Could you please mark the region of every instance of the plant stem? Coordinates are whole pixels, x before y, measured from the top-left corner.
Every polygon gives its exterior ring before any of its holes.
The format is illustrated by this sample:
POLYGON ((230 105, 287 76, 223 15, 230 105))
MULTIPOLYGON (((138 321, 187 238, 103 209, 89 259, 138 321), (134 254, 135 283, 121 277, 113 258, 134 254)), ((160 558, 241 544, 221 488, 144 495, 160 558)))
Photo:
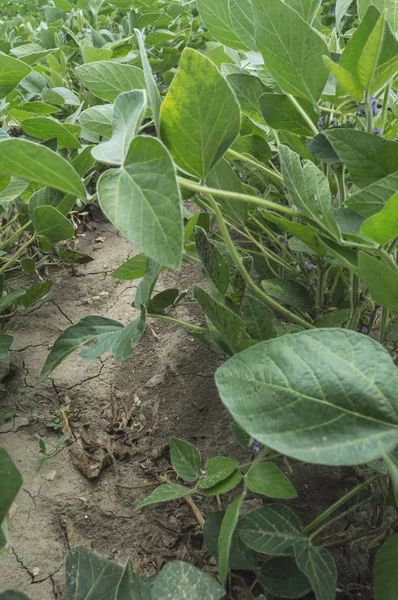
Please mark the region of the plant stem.
POLYGON ((217 203, 209 193, 206 197, 217 219, 220 231, 228 247, 230 253, 234 261, 241 273, 248 286, 252 288, 255 293, 264 300, 267 304, 280 313, 281 313, 298 324, 307 329, 313 329, 314 327, 309 323, 300 317, 296 315, 281 305, 257 286, 244 266, 241 258, 234 244, 231 239, 222 214, 220 209, 217 203))
POLYGON ((279 182, 283 182, 283 179, 281 175, 267 167, 258 161, 256 161, 245 155, 239 153, 230 149, 229 148, 227 155, 240 161, 245 162, 254 166, 258 169, 264 172, 269 176, 273 178, 278 180, 279 182))
POLYGON ((313 135, 318 135, 319 132, 309 116, 299 103, 292 95, 288 94, 287 95, 288 97, 297 110, 298 110, 313 132, 315 134, 313 135))
POLYGON ((383 102, 382 110, 380 118, 380 128, 383 132, 384 131, 387 113, 389 101, 389 97, 392 85, 392 80, 390 80, 387 84, 385 90, 383 102))
POLYGON ((15 262, 22 253, 35 241, 36 237, 37 236, 32 236, 29 240, 22 245, 15 253, 0 269, 0 274, 7 270, 8 267, 15 262))
POLYGON ((205 328, 185 322, 168 316, 162 315, 152 314, 148 314, 148 317, 156 319, 166 320, 173 323, 198 331, 209 333, 209 330, 205 328))
POLYGON ((372 107, 370 103, 370 97, 368 92, 366 92, 365 99, 365 104, 366 126, 366 130, 369 134, 373 132, 373 118, 372 107))
POLYGON ((28 221, 26 224, 21 227, 9 238, 2 243, 0 245, 0 249, 2 249, 7 246, 20 236, 32 223, 32 221, 28 221))
POLYGON ((380 344, 384 344, 385 338, 386 328, 388 323, 389 317, 389 310, 387 307, 383 306, 382 308, 382 312, 380 330, 380 336, 379 340, 380 344))
POLYGON ((323 303, 324 285, 324 277, 327 271, 327 269, 319 268, 319 272, 317 281, 316 294, 316 310, 318 314, 321 311, 323 303))
POLYGON ((334 523, 340 520, 349 514, 357 510, 361 506, 369 501, 370 497, 369 497, 359 502, 345 511, 339 514, 330 520, 325 523, 319 528, 309 536, 309 541, 311 541, 319 534, 325 529, 334 523))
POLYGON ((358 494, 376 480, 383 476, 379 474, 375 474, 358 485, 328 508, 304 528, 305 533, 309 531, 325 520, 329 515, 336 511, 339 507, 343 505, 354 496, 358 494))
POLYGON ((348 329, 355 329, 357 325, 360 310, 359 297, 359 280, 358 276, 351 272, 350 300, 351 307, 350 312, 350 317, 348 325, 348 329))
POLYGON ((345 169, 343 165, 335 174, 337 183, 338 184, 339 198, 339 206, 343 206, 345 204, 346 196, 346 188, 344 174, 345 169))
POLYGON ((220 197, 244 201, 245 202, 258 205, 264 208, 272 210, 286 214, 292 217, 300 218, 307 221, 306 216, 296 211, 292 210, 288 207, 253 196, 246 194, 231 192, 233 191, 221 190, 207 187, 193 181, 181 177, 177 177, 177 181, 181 187, 200 193, 209 194, 220 197))

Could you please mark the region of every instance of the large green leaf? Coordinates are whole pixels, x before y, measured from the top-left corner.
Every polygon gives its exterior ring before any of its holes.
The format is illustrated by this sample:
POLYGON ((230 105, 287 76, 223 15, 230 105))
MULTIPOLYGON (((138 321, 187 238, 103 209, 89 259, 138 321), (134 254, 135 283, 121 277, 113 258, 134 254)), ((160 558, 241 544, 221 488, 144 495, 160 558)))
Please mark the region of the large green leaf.
POLYGON ((231 19, 228 0, 218 0, 215 2, 212 0, 197 0, 197 4, 200 15, 207 28, 215 39, 225 45, 237 49, 246 49, 245 44, 241 40, 234 28, 231 19))
POLYGON ((98 180, 98 191, 99 203, 106 216, 120 231, 125 237, 156 262, 172 268, 179 268, 182 259, 183 237, 183 227, 180 195, 176 180, 175 170, 170 155, 160 141, 148 136, 139 136, 133 140, 123 166, 119 169, 107 170, 98 180))
POLYGON ((22 478, 20 473, 12 461, 10 457, 4 448, 0 448, 0 488, 1 492, 0 499, 0 525, 6 517, 9 510, 22 484, 22 478))
MULTIPOLYGON (((259 98, 261 111, 264 118, 267 123, 271 128, 279 130, 280 129, 285 130, 302 135, 313 135, 313 131, 296 107, 294 106, 289 97, 283 94, 274 94, 266 93, 259 98)), ((301 100, 301 104, 314 123, 318 122, 311 103, 301 100)))
POLYGON ((264 589, 271 594, 277 596, 284 598, 300 598, 311 591, 311 585, 307 578, 297 566, 296 561, 290 557, 276 557, 266 561, 262 567, 260 573, 260 582, 264 589))
POLYGON ((398 400, 396 395, 398 372, 389 354, 373 339, 354 332, 334 328, 301 332, 262 342, 228 360, 216 373, 216 382, 222 400, 234 418, 253 438, 277 451, 308 462, 335 465, 347 465, 368 462, 381 456, 381 445, 389 452, 398 442, 398 400))
POLYGON ((369 289, 371 295, 375 301, 393 310, 398 310, 398 268, 393 268, 383 263, 372 256, 363 252, 359 252, 359 275, 369 289))
POLYGON ((358 10, 360 18, 363 19, 369 6, 370 5, 374 5, 380 12, 387 8, 387 20, 394 34, 398 28, 398 8, 396 0, 357 0, 358 4, 358 10))
POLYGON ((398 171, 398 145, 395 141, 391 141, 381 137, 368 133, 359 130, 334 128, 324 133, 328 139, 341 160, 350 172, 353 182, 359 187, 366 187, 389 175, 398 171))
POLYGON ((172 465, 177 474, 185 481, 195 481, 200 477, 201 457, 199 450, 192 444, 186 441, 173 437, 170 439, 170 454, 172 465))
POLYGON ((160 129, 160 114, 161 98, 160 93, 152 72, 148 59, 145 47, 145 39, 142 33, 138 29, 134 29, 138 41, 145 80, 148 97, 153 119, 155 124, 156 130, 159 135, 160 129))
POLYGON ((110 140, 101 143, 93 148, 92 155, 97 161, 110 164, 122 164, 126 158, 131 142, 136 135, 139 127, 145 115, 146 107, 146 95, 144 90, 135 90, 120 94, 115 101, 112 117, 112 135, 110 140))
POLYGON ((92 94, 100 98, 113 102, 120 93, 130 91, 136 89, 145 89, 145 80, 143 71, 137 67, 110 61, 100 61, 82 65, 76 68, 76 72, 79 78, 92 94))
POLYGON ((161 136, 178 166, 189 173, 203 179, 231 145, 239 133, 240 125, 240 113, 239 106, 233 93, 227 82, 215 65, 205 56, 193 49, 187 48, 183 52, 177 74, 174 78, 161 108, 161 136))
POLYGON ((83 127, 89 131, 105 137, 111 137, 112 133, 112 128, 113 104, 106 104, 91 107, 82 112, 79 117, 79 122, 83 127))
POLYGON ((86 548, 82 547, 74 547, 69 550, 66 559, 66 585, 67 597, 76 600, 114 600, 116 588, 123 573, 123 568, 115 563, 101 558, 86 548))
POLYGON ((246 544, 255 551, 273 556, 281 555, 291 550, 293 545, 304 539, 302 527, 299 519, 291 509, 282 505, 273 504, 271 505, 264 505, 250 512, 238 522, 238 534, 244 542, 246 544))
POLYGON ((238 522, 239 514, 244 497, 242 494, 234 499, 228 507, 225 513, 221 526, 218 542, 218 560, 219 576, 222 584, 225 585, 227 580, 229 567, 229 559, 232 543, 233 536, 238 522))
POLYGON ((289 499, 297 497, 297 493, 293 485, 283 472, 278 467, 272 463, 264 462, 252 466, 246 475, 245 482, 247 487, 252 491, 272 498, 289 499))
POLYGON ((368 218, 377 213, 382 209, 387 201, 391 198, 398 188, 398 172, 395 172, 375 182, 347 198, 345 205, 351 208, 360 215, 368 218))
POLYGON ((119 580, 115 593, 114 600, 149 600, 151 597, 151 591, 156 575, 145 576, 139 575, 133 572, 129 561, 128 561, 119 580))
POLYGON ((0 100, 6 96, 17 86, 19 82, 31 72, 31 67, 17 59, 6 55, 7 54, 0 53, 0 100))
POLYGON ((71 132, 62 124, 48 117, 32 117, 24 120, 21 124, 22 130, 28 135, 43 140, 57 139, 59 147, 74 148, 80 148, 81 144, 71 132))
POLYGON ((220 600, 224 597, 225 592, 218 582, 194 566, 190 564, 178 561, 174 561, 166 564, 156 579, 152 591, 152 600, 176 600, 184 597, 190 600, 220 600))
POLYGON ((242 111, 256 123, 265 124, 264 118, 262 114, 260 99, 262 96, 270 91, 258 77, 244 72, 239 73, 233 73, 227 76, 227 80, 235 94, 242 111))
POLYGON ((57 242, 69 239, 73 236, 74 232, 73 224, 59 211, 55 208, 51 206, 38 206, 34 211, 34 226, 35 232, 39 239, 41 248, 44 252, 48 252, 57 242))
POLYGON ((323 90, 328 78, 328 71, 322 59, 323 55, 328 55, 328 49, 324 40, 310 25, 303 20, 295 10, 280 0, 253 0, 254 16, 256 27, 256 36, 257 48, 262 54, 266 67, 279 85, 286 92, 308 100, 313 103, 317 102, 323 90))
POLYGON ((113 336, 116 333, 123 329, 123 325, 116 321, 103 317, 89 316, 83 318, 76 324, 68 328, 59 336, 51 350, 44 365, 40 377, 41 382, 70 354, 76 349, 93 341, 97 341, 101 338, 113 336))
POLYGON ((312 23, 321 4, 321 0, 287 0, 287 4, 288 4, 295 10, 296 10, 303 19, 311 24, 312 23))
POLYGON ((84 186, 80 178, 74 169, 64 158, 47 148, 38 144, 25 140, 13 138, 0 141, 0 173, 7 174, 40 184, 47 185, 71 194, 80 198, 85 198, 86 195, 84 186))
POLYGON ((194 490, 179 484, 173 484, 164 484, 159 486, 144 500, 139 503, 136 508, 137 510, 147 506, 155 505, 161 503, 170 501, 176 499, 184 498, 193 494, 194 490))
POLYGON ((229 6, 229 12, 232 25, 235 31, 244 45, 245 45, 250 49, 256 51, 255 31, 255 27, 253 9, 251 0, 228 0, 229 6))
POLYGON ((304 541, 294 546, 296 562, 299 568, 307 577, 311 584, 313 591, 315 592, 316 600, 335 600, 336 596, 337 571, 334 559, 326 549, 313 546, 308 541, 304 541))
POLYGON ((387 201, 382 210, 364 221, 361 228, 361 234, 372 239, 379 244, 384 245, 396 236, 398 236, 398 193, 396 193, 387 201))
POLYGON ((374 590, 375 600, 396 600, 398 585, 398 533, 389 537, 384 543, 380 550, 378 551, 374 568, 374 590))
POLYGON ((147 266, 147 256, 143 254, 139 254, 134 256, 126 261, 110 274, 116 279, 123 280, 133 280, 142 278, 145 274, 147 266))

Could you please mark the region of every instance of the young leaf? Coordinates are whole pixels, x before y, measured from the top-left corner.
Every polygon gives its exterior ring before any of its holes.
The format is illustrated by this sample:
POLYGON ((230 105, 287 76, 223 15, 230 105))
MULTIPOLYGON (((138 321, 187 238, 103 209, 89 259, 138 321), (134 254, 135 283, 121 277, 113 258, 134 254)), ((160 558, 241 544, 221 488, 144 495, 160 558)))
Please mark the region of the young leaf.
POLYGON ((215 65, 207 58, 196 50, 187 47, 183 52, 177 74, 174 78, 161 108, 161 136, 178 166, 189 173, 203 179, 230 146, 239 133, 240 125, 240 113, 239 106, 233 93, 227 82, 215 65))
POLYGON ((192 495, 194 492, 194 490, 183 486, 178 484, 162 484, 153 491, 151 495, 137 505, 136 510, 140 509, 146 506, 156 505, 157 504, 170 501, 176 499, 183 498, 192 495))
POLYGON ((379 551, 378 551, 374 568, 374 590, 375 600, 396 600, 396 594, 398 587, 398 534, 390 536, 384 543, 379 551))
POLYGON ((0 141, 0 161, 2 173, 6 173, 30 181, 55 188, 83 199, 86 197, 85 188, 79 176, 70 164, 62 157, 44 146, 25 140, 11 138, 0 141))
POLYGON ((225 294, 229 285, 229 266, 217 248, 208 238, 203 228, 197 226, 195 230, 195 234, 196 250, 204 268, 207 274, 222 294, 225 294))
POLYGON ((126 261, 111 273, 112 277, 116 279, 123 280, 133 280, 142 278, 145 274, 147 266, 147 256, 143 254, 139 254, 134 256, 126 261))
POLYGON ((197 0, 197 4, 201 19, 214 38, 227 47, 245 51, 246 47, 234 29, 231 19, 228 0, 217 0, 217 2, 210 0, 197 0))
POLYGON ((160 141, 148 136, 139 136, 133 140, 123 166, 119 169, 111 169, 102 174, 98 182, 98 195, 101 208, 107 217, 125 237, 156 262, 172 268, 178 268, 181 264, 183 244, 183 230, 181 201, 174 168, 170 155, 160 141), (152 176, 156 171, 156 179, 152 176))
POLYGON ((248 472, 245 479, 246 486, 252 491, 272 498, 289 499, 297 497, 297 493, 293 485, 283 472, 275 465, 272 463, 264 462, 253 465, 248 472))
MULTIPOLYGON (((256 562, 256 554, 249 548, 245 545, 239 536, 236 528, 232 535, 229 553, 229 568, 239 570, 254 570, 256 562)), ((222 523, 226 512, 218 511, 209 513, 206 517, 203 533, 204 541, 211 555, 218 560, 219 553, 218 544, 219 537, 222 523)))
POLYGON ((185 481, 195 481, 200 477, 201 461, 200 451, 192 444, 174 437, 172 437, 170 441, 170 453, 172 465, 177 474, 185 481))
POLYGON ((398 402, 395 391, 398 384, 398 371, 387 351, 371 338, 348 330, 325 329, 301 332, 262 342, 228 360, 216 373, 216 383, 222 400, 234 418, 254 439, 282 453, 307 462, 332 465, 353 465, 373 460, 381 456, 380 443, 389 452, 398 442, 398 402))
POLYGON ((394 269, 366 253, 360 251, 359 256, 359 273, 361 278, 369 289, 372 297, 375 301, 393 310, 398 310, 398 268, 394 269))
POLYGON ((91 107, 82 112, 79 117, 79 122, 83 127, 89 131, 105 137, 112 137, 112 121, 114 105, 112 104, 105 104, 91 107))
POLYGON ((242 476, 240 471, 237 468, 231 475, 209 488, 204 489, 203 494, 205 497, 218 496, 226 493, 236 488, 240 484, 242 480, 242 476))
POLYGON ((368 218, 377 213, 382 209, 387 201, 391 198, 398 188, 398 172, 395 172, 375 182, 347 198, 345 205, 346 206, 351 208, 360 215, 368 218))
POLYGON ((79 78, 92 94, 110 102, 114 102, 120 93, 138 89, 145 89, 145 81, 143 71, 137 67, 110 61, 101 61, 99 62, 94 62, 77 67, 76 72, 79 78))
POLYGON ((242 313, 242 317, 244 321, 246 331, 254 340, 261 341, 276 337, 275 316, 269 307, 262 302, 263 301, 249 291, 245 295, 242 313))
POLYGON ((93 157, 99 162, 119 165, 123 163, 129 150, 130 144, 137 133, 145 114, 146 108, 146 95, 144 90, 134 90, 132 91, 123 93, 118 96, 115 102, 112 117, 112 135, 109 141, 103 142, 93 148, 92 153, 93 157))
POLYGON ((176 600, 179 598, 184 598, 206 600, 221 600, 225 594, 224 590, 217 581, 191 564, 178 561, 172 561, 165 565, 157 577, 151 592, 151 596, 152 600, 176 600))
POLYGON ((237 460, 225 457, 218 456, 210 459, 206 462, 205 469, 205 473, 199 481, 199 487, 206 489, 211 488, 231 475, 236 469, 239 464, 237 460))
POLYGON ((384 29, 386 13, 383 11, 375 25, 364 46, 358 64, 358 74, 359 80, 365 90, 372 91, 372 82, 374 78, 384 36, 384 29))
POLYGON ((294 548, 296 561, 299 568, 307 577, 311 584, 313 591, 315 592, 316 600, 335 600, 336 594, 337 571, 334 559, 326 549, 313 546, 307 541, 296 544, 294 548))
POLYGON ((387 8, 387 21, 389 22, 392 32, 395 33, 398 28, 398 8, 397 4, 395 0, 358 0, 358 12, 361 19, 363 19, 370 4, 374 5, 380 12, 387 8))
POLYGON ((296 561, 290 557, 278 557, 267 560, 262 567, 259 580, 262 586, 266 591, 273 595, 284 598, 301 598, 311 591, 311 585, 307 578, 297 566, 296 561))
POLYGON ((15 303, 16 307, 25 309, 33 305, 47 295, 51 289, 53 285, 53 280, 49 280, 45 282, 39 282, 33 285, 26 290, 25 294, 17 299, 15 303))
POLYGON ((0 57, 0 100, 6 96, 17 86, 19 82, 31 72, 31 67, 17 59, 9 56, 1 52, 0 57))
POLYGON ((221 583, 225 585, 227 580, 229 567, 229 560, 233 536, 238 522, 239 514, 244 497, 242 494, 234 499, 232 503, 228 506, 223 519, 218 540, 218 563, 219 575, 221 583))
POLYGON ((304 312, 308 312, 311 311, 313 304, 311 297, 305 287, 298 282, 292 279, 283 279, 273 278, 261 282, 261 284, 266 293, 277 300, 283 305, 291 306, 304 312))
POLYGON ((22 484, 22 478, 20 473, 12 461, 10 457, 4 448, 0 448, 0 487, 1 491, 0 502, 0 525, 6 517, 11 506, 22 484))
POLYGON ((364 221, 361 228, 361 234, 372 239, 379 244, 384 245, 398 235, 398 192, 389 199, 380 211, 364 221))
POLYGON ((149 63, 145 47, 145 39, 142 33, 137 28, 134 31, 136 35, 139 47, 145 80, 149 103, 152 113, 152 117, 154 121, 156 130, 159 135, 160 131, 160 115, 161 97, 149 63))
POLYGON ((237 530, 240 537, 249 547, 258 552, 270 555, 270 556, 281 555, 288 551, 290 552, 293 545, 304 539, 303 529, 300 520, 291 509, 282 505, 272 504, 270 505, 264 505, 250 512, 239 521, 237 530))
POLYGON ((256 38, 257 48, 262 54, 266 68, 284 91, 307 100, 316 105, 328 79, 328 71, 322 59, 323 55, 328 55, 328 51, 325 41, 309 24, 305 22, 295 10, 280 0, 269 0, 265 3, 261 0, 253 0, 254 18, 256 26, 256 38))
POLYGON ((34 211, 34 224, 35 232, 40 242, 40 247, 44 252, 48 252, 57 242, 71 238, 74 233, 74 228, 71 222, 55 208, 51 206, 38 206, 34 211))
POLYGON ((349 8, 353 1, 354 0, 337 0, 335 10, 336 29, 340 33, 342 32, 341 25, 342 22, 345 15, 346 15, 349 8))
POLYGON ((83 318, 76 324, 66 329, 57 339, 48 356, 40 376, 40 381, 42 381, 70 354, 78 348, 104 336, 108 336, 123 329, 123 325, 116 321, 102 317, 89 316, 83 318))

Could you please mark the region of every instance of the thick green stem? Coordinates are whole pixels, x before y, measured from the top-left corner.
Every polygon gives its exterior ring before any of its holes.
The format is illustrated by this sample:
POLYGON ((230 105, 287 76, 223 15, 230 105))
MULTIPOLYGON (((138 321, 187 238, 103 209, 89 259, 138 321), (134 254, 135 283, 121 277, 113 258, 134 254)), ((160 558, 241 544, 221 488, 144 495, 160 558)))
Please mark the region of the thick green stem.
POLYGON ((338 185, 339 197, 339 206, 344 206, 346 198, 346 188, 344 174, 344 170, 345 172, 344 166, 341 166, 335 174, 336 176, 336 180, 338 185))
POLYGON ((209 330, 205 328, 182 321, 181 320, 170 317, 163 315, 152 314, 148 314, 148 317, 152 318, 157 319, 165 320, 194 330, 202 332, 209 333, 209 330))
POLYGON ((35 241, 36 237, 32 236, 29 240, 22 245, 15 253, 0 269, 0 274, 5 272, 10 265, 14 263, 23 252, 35 241))
POLYGON ((307 329, 314 329, 313 325, 293 313, 281 305, 267 294, 260 288, 255 283, 244 266, 241 258, 234 244, 231 239, 222 214, 220 209, 217 203, 209 193, 206 197, 207 197, 209 204, 213 211, 217 219, 221 234, 225 242, 234 261, 242 275, 248 286, 271 307, 277 311, 303 327, 307 329))
POLYGON ((380 344, 384 344, 385 338, 386 330, 389 319, 389 309, 384 306, 383 305, 382 312, 380 330, 380 344))
POLYGON ((343 505, 353 497, 369 486, 372 483, 378 479, 381 478, 381 474, 375 474, 360 484, 359 484, 328 508, 305 527, 304 531, 307 532, 314 528, 320 523, 321 523, 331 514, 336 511, 339 507, 343 505))
POLYGON ((309 116, 299 103, 292 95, 288 94, 287 95, 288 97, 297 110, 298 110, 313 132, 315 134, 313 135, 318 135, 319 131, 318 130, 309 116))

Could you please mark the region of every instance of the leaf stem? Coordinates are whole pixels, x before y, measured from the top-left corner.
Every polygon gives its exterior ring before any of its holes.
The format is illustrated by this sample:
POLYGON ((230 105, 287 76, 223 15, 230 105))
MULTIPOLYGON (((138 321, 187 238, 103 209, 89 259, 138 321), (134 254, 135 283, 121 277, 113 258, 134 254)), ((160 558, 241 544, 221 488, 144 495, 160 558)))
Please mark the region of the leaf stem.
POLYGON ((343 166, 335 173, 336 180, 338 185, 339 197, 339 206, 344 206, 346 198, 346 188, 344 174, 345 169, 343 164, 343 166))
POLYGON ((382 312, 380 330, 380 336, 379 340, 380 344, 384 344, 385 338, 386 328, 388 323, 389 317, 389 310, 387 307, 383 306, 382 308, 382 312))
POLYGON ((292 95, 288 94, 287 95, 288 97, 297 110, 298 110, 313 132, 315 136, 317 136, 319 132, 318 130, 309 116, 299 103, 292 95))
POLYGON ((243 162, 245 162, 254 166, 258 169, 264 172, 269 176, 273 178, 278 180, 280 183, 284 181, 281 175, 275 171, 273 171, 258 161, 256 161, 245 155, 239 153, 230 149, 227 152, 227 156, 234 158, 243 162))
POLYGON ((341 506, 345 504, 346 502, 366 488, 372 483, 383 476, 379 474, 375 474, 367 479, 363 482, 355 487, 332 505, 327 508, 324 512, 319 515, 310 523, 304 528, 305 533, 309 531, 325 520, 328 516, 334 512, 341 506))
POLYGON ((361 506, 369 501, 371 496, 346 509, 347 510, 337 515, 330 520, 325 523, 315 531, 309 536, 309 541, 311 541, 325 529, 334 523, 340 520, 349 514, 357 510, 361 506))
POLYGON ((355 329, 357 325, 360 310, 359 295, 359 280, 358 276, 351 272, 350 298, 350 307, 351 305, 350 313, 350 317, 348 325, 348 329, 355 329))
POLYGON ((209 333, 209 330, 205 328, 182 321, 165 315, 149 314, 148 313, 148 317, 151 318, 165 320, 194 330, 209 333))
POLYGON ((32 223, 32 221, 30 220, 21 227, 16 231, 15 231, 13 235, 2 243, 0 245, 0 249, 2 249, 10 244, 22 234, 32 223))
POLYGON ((389 98, 392 85, 392 80, 390 80, 387 84, 385 90, 383 102, 382 110, 380 118, 380 128, 383 132, 385 127, 385 126, 388 107, 389 102, 389 98))
POLYGON ((0 274, 7 270, 8 267, 15 262, 22 253, 35 241, 36 237, 35 235, 34 235, 18 249, 15 253, 0 269, 0 274))

